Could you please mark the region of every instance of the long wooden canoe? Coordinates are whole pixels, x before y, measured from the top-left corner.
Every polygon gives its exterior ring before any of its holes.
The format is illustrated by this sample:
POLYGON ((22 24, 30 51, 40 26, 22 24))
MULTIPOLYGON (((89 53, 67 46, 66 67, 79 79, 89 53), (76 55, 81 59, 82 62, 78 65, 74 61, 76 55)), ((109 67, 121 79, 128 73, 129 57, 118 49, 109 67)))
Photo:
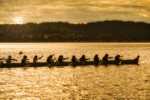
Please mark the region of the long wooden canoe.
POLYGON ((100 62, 97 63, 93 61, 87 61, 84 63, 79 62, 75 63, 67 62, 60 63, 56 62, 50 64, 45 62, 32 63, 24 64, 18 63, 6 64, 2 64, 1 63, 0 68, 7 68, 8 66, 8 68, 23 67, 39 67, 50 66, 48 67, 57 66, 80 66, 95 65, 97 66, 102 65, 119 65, 134 64, 138 64, 138 60, 123 60, 119 62, 113 61, 115 60, 111 60, 107 62, 105 62, 105 63, 100 61, 100 62))

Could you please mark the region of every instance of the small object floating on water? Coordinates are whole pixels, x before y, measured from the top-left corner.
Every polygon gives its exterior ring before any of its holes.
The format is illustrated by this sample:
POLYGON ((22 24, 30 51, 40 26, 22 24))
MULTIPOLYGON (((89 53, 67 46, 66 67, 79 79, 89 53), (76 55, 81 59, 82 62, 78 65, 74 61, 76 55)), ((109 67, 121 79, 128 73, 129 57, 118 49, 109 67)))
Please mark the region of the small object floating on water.
POLYGON ((21 52, 20 50, 19 54, 23 54, 22 50, 21 52))

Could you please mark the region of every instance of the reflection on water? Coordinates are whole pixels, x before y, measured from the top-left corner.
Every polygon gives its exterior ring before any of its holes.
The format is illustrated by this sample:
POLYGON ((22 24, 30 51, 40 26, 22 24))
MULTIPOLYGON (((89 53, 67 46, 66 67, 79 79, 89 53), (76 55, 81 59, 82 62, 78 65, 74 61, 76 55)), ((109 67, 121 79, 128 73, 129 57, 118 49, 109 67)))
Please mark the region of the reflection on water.
POLYGON ((100 58, 106 53, 108 53, 112 56, 117 54, 124 55, 124 59, 133 58, 138 55, 141 55, 140 62, 140 66, 135 65, 111 66, 101 66, 97 67, 93 66, 80 66, 76 67, 66 66, 61 68, 59 67, 55 67, 51 68, 47 67, 35 68, 0 68, 0 99, 38 99, 36 100, 43 99, 53 99, 57 100, 62 99, 83 99, 88 100, 86 99, 97 100, 107 100, 111 99, 118 100, 130 99, 135 100, 149 100, 150 96, 150 67, 149 69, 150 64, 149 60, 150 50, 150 44, 131 44, 125 43, 127 44, 118 44, 108 43, 110 44, 102 43, 104 44, 98 43, 79 43, 81 44, 73 43, 61 43, 33 44, 11 44, 11 46, 8 44, 0 44, 0 57, 6 57, 10 54, 15 58, 21 59, 22 55, 19 54, 20 51, 29 56, 31 62, 34 54, 44 55, 44 58, 40 61, 45 61, 47 56, 54 53, 57 58, 60 54, 62 54, 67 57, 71 57, 74 53, 79 58, 83 53, 92 59, 92 58, 96 53, 99 54, 100 58))

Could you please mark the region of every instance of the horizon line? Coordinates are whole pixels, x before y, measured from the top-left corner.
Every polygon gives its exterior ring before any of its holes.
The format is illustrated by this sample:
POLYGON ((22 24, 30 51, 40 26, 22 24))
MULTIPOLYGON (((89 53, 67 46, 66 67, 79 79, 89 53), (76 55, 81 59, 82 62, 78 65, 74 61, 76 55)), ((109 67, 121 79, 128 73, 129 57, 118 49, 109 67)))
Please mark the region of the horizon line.
POLYGON ((76 22, 62 21, 47 21, 37 22, 33 22, 19 23, 0 23, 0 25, 22 25, 32 23, 36 24, 47 23, 59 23, 59 22, 73 24, 86 24, 90 23, 99 22, 111 21, 115 21, 128 22, 142 23, 150 24, 150 22, 141 21, 127 20, 119 20, 113 19, 115 20, 110 20, 106 19, 108 20, 99 20, 95 21, 83 22, 79 23, 81 22, 76 22))

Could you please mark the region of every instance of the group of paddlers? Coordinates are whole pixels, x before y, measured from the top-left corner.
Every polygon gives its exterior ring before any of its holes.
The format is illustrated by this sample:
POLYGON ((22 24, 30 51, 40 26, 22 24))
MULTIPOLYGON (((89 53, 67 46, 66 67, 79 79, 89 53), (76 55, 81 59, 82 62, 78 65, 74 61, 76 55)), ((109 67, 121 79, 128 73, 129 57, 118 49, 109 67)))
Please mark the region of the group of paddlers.
MULTIPOLYGON (((113 59, 117 62, 119 62, 123 59, 120 58, 124 56, 117 55, 114 57, 111 57, 107 54, 105 54, 103 58, 102 59, 102 60, 100 60, 98 54, 96 54, 93 59, 93 60, 95 63, 99 63, 101 61, 104 63, 106 63, 110 60, 108 59, 112 59, 115 58, 113 59)), ((47 58, 46 62, 50 64, 51 63, 56 62, 61 63, 65 62, 63 61, 70 58, 68 57, 66 57, 66 58, 62 55, 59 56, 57 60, 54 54, 53 55, 49 55, 47 58)), ((81 56, 80 59, 77 59, 77 58, 74 54, 71 59, 71 61, 72 63, 81 62, 83 63, 87 61, 88 60, 90 60, 90 58, 88 58, 84 55, 81 56)), ((0 63, 3 63, 4 59, 6 62, 6 64, 11 64, 13 60, 14 61, 17 61, 17 59, 13 59, 11 55, 9 55, 7 59, 5 58, 0 58, 0 63)), ((21 61, 22 65, 23 64, 29 63, 29 60, 27 56, 25 55, 24 55, 21 61)), ((39 59, 40 59, 44 56, 38 57, 36 54, 33 59, 33 63, 37 63, 39 59)), ((133 60, 138 60, 140 56, 138 56, 133 60)))

